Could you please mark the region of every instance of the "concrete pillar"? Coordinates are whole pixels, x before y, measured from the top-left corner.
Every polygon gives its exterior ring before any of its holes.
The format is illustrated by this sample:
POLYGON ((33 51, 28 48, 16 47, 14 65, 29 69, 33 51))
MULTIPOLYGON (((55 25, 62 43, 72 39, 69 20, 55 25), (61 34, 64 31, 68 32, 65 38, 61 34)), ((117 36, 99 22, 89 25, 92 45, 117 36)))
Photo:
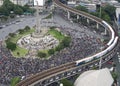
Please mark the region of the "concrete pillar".
POLYGON ((71 12, 67 11, 68 15, 68 19, 70 19, 70 13, 71 12))
POLYGON ((77 21, 79 19, 79 15, 77 15, 77 21))
POLYGON ((102 63, 102 58, 101 56, 99 63, 99 69, 101 69, 102 63))
POLYGON ((99 28, 99 24, 97 22, 97 27, 96 25, 97 29, 99 28))
POLYGON ((87 22, 89 25, 89 19, 87 17, 87 22))
POLYGON ((106 34, 104 35, 107 35, 107 31, 106 28, 104 33, 106 34))

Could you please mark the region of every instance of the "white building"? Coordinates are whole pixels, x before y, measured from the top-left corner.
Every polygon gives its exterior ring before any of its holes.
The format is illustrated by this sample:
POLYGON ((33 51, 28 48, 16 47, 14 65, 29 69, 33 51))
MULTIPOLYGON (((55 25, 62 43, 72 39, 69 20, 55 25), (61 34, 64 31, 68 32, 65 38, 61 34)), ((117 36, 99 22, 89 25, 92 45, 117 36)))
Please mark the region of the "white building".
POLYGON ((106 69, 96 70, 92 70, 85 72, 78 77, 74 84, 74 86, 112 86, 114 80, 113 79, 110 73, 109 69, 105 68, 106 69))
MULTIPOLYGON (((27 3, 34 1, 32 0, 9 0, 15 4, 17 4, 23 6, 26 4, 29 4, 27 3)), ((3 0, 0 0, 0 7, 3 3, 3 0)), ((42 0, 40 0, 40 1, 41 1, 42 0)))
POLYGON ((118 28, 120 29, 120 7, 116 8, 116 15, 118 28))
POLYGON ((0 7, 3 3, 3 0, 0 0, 0 7))
POLYGON ((45 0, 34 0, 34 6, 38 5, 37 4, 37 1, 39 6, 44 6, 45 4, 45 0))

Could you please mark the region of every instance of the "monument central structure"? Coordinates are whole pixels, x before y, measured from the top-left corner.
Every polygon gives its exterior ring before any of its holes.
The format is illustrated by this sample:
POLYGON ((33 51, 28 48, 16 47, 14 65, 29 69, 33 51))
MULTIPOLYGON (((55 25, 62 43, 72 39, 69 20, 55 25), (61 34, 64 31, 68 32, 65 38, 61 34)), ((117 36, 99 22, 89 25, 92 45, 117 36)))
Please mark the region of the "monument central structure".
POLYGON ((36 55, 39 50, 51 49, 56 47, 59 43, 59 42, 56 38, 49 34, 48 33, 49 28, 43 27, 42 28, 40 24, 41 18, 39 16, 38 2, 37 1, 36 11, 37 9, 36 15, 36 19, 35 32, 34 32, 31 34, 24 36, 18 40, 17 44, 21 47, 26 49, 30 52, 27 54, 30 54, 30 56, 34 55, 32 56, 36 55), (40 22, 39 20, 40 18, 40 22))
POLYGON ((34 38, 39 37, 46 35, 44 34, 48 32, 46 31, 48 30, 42 29, 40 23, 41 19, 41 17, 39 22, 39 14, 38 1, 35 2, 37 3, 36 10, 36 22, 35 31, 32 35, 32 37, 36 37, 34 38))

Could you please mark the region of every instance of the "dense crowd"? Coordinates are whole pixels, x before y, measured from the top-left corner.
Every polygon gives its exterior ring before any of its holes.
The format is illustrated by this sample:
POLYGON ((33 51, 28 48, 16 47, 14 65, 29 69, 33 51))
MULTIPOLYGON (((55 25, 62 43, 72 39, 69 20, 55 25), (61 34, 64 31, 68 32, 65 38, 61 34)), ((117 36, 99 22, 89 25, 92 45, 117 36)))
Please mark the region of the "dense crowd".
POLYGON ((58 52, 53 55, 48 59, 46 60, 42 60, 38 58, 30 58, 32 57, 26 58, 14 58, 10 53, 10 51, 5 48, 3 44, 2 46, 2 42, 0 42, 0 83, 8 85, 10 82, 11 78, 18 76, 22 77, 23 76, 27 77, 28 76, 32 74, 34 74, 41 71, 48 69, 52 67, 58 66, 65 63, 78 60, 79 59, 83 58, 96 53, 97 52, 98 52, 103 45, 100 41, 100 39, 93 36, 89 35, 84 32, 78 32, 80 31, 76 29, 64 28, 62 26, 61 31, 64 32, 66 34, 71 36, 72 40, 71 44, 70 42, 70 47, 64 49, 59 52, 58 52))

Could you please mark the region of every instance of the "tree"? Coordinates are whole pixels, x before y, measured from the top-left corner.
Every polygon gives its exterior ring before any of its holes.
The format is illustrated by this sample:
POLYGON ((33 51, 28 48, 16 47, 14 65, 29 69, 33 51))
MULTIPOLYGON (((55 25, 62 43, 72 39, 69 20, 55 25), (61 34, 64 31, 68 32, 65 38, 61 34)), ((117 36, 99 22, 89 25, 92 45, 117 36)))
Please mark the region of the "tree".
POLYGON ((118 74, 115 72, 111 72, 113 78, 115 82, 116 82, 118 78, 118 74))
POLYGON ((24 29, 25 31, 29 31, 30 29, 29 25, 28 27, 27 25, 24 29))
POLYGON ((109 22, 111 21, 111 19, 109 15, 104 11, 102 11, 102 15, 101 18, 106 21, 109 22))
POLYGON ((20 81, 20 77, 16 77, 12 78, 10 82, 10 86, 16 86, 16 84, 20 81))
POLYGON ((57 51, 59 51, 65 47, 61 44, 60 44, 54 49, 57 51))
POLYGON ((70 37, 66 37, 62 40, 61 44, 65 47, 69 47, 71 40, 71 38, 70 37))
POLYGON ((3 6, 1 7, 0 8, 0 13, 3 15, 8 16, 9 14, 9 13, 8 9, 4 6, 3 6))
POLYGON ((88 12, 88 9, 86 7, 79 5, 80 6, 76 6, 75 9, 86 12, 88 12))
POLYGON ((54 54, 55 50, 54 52, 54 49, 49 49, 48 54, 50 55, 54 54))
POLYGON ((63 83, 64 86, 73 86, 73 85, 69 80, 65 79, 64 79, 59 82, 63 83))
POLYGON ((6 42, 7 47, 6 45, 6 47, 11 50, 14 51, 16 48, 16 44, 12 42, 6 42))
POLYGON ((13 11, 14 7, 14 4, 9 0, 4 0, 3 5, 2 6, 6 7, 9 13, 11 12, 9 11, 13 11))
POLYGON ((15 33, 9 33, 9 35, 10 37, 14 37, 15 35, 15 33))
POLYGON ((24 30, 22 29, 20 29, 18 30, 20 34, 23 34, 24 32, 24 30))
POLYGON ((41 58, 45 58, 47 56, 46 53, 42 52, 38 52, 37 56, 41 58))
POLYGON ((116 8, 114 6, 107 4, 109 5, 107 5, 104 7, 103 8, 104 11, 110 16, 111 20, 114 20, 115 12, 116 8))
POLYGON ((22 15, 23 14, 23 10, 17 5, 15 5, 14 9, 14 13, 18 15, 22 15))

